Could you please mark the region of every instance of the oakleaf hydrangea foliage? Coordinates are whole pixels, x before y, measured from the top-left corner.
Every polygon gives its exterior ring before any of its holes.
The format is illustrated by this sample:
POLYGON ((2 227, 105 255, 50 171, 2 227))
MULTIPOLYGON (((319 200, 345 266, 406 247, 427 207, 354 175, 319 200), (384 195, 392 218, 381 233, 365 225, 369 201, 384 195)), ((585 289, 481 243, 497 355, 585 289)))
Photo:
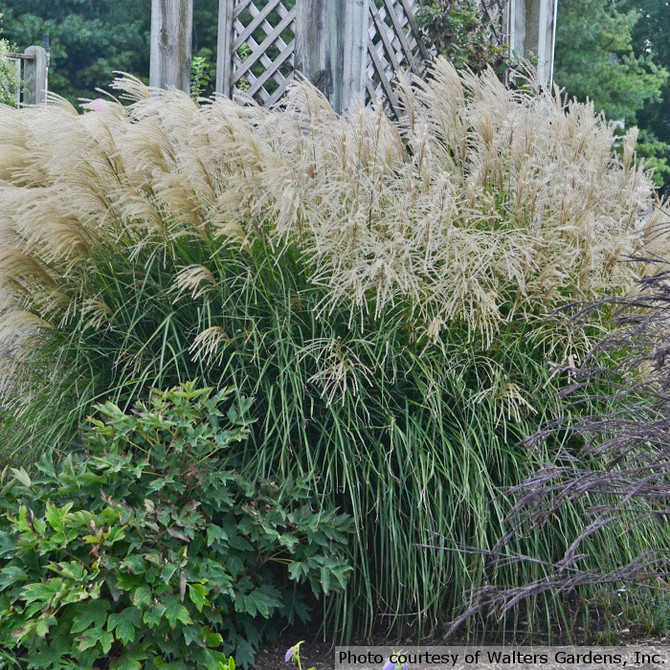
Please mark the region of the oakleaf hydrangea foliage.
POLYGON ((236 453, 248 434, 248 400, 233 401, 230 389, 215 393, 189 383, 162 393, 158 391, 128 414, 109 402, 99 408, 100 418, 92 419, 84 450, 57 462, 45 454, 31 477, 24 469, 5 474, 0 502, 0 655, 26 668, 94 668, 104 660, 110 668, 228 669, 228 653, 244 666, 252 660, 255 647, 267 633, 263 625, 269 620, 307 618, 311 600, 345 586, 351 569, 341 555, 350 530, 350 519, 331 510, 315 510, 303 481, 252 481, 235 470, 236 453), (300 584, 308 585, 308 594, 295 587, 300 584))

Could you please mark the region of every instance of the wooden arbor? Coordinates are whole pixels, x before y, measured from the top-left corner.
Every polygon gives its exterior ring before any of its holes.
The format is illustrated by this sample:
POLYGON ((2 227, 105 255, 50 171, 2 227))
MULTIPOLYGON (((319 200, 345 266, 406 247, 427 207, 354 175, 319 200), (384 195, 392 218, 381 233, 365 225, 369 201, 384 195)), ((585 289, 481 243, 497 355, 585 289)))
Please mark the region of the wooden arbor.
MULTIPOLYGON (((219 0, 217 67, 216 91, 230 97, 242 91, 264 105, 271 105, 279 99, 297 71, 302 73, 326 95, 337 111, 344 110, 356 96, 368 100, 381 98, 392 112, 397 106, 391 82, 399 68, 421 75, 429 53, 413 20, 418 0, 219 0)), ((480 0, 482 7, 498 27, 489 37, 497 43, 506 44, 522 55, 532 52, 538 59, 539 76, 545 83, 551 81, 557 0, 480 0)), ((158 87, 172 86, 188 91, 191 54, 192 0, 152 0, 151 85, 158 87)))

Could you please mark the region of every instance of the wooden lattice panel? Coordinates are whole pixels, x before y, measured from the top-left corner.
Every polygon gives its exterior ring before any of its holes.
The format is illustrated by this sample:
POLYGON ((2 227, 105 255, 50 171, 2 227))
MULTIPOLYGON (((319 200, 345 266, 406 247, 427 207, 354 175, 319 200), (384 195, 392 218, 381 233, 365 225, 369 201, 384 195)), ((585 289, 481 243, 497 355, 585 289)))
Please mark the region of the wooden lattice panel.
POLYGON ((505 46, 508 41, 508 32, 506 22, 505 7, 509 0, 481 0, 480 5, 480 10, 487 35, 492 44, 499 47, 505 46))
POLYGON ((369 58, 368 69, 367 94, 368 100, 382 100, 389 111, 398 114, 397 100, 393 90, 393 82, 399 69, 420 76, 425 68, 425 60, 430 57, 414 19, 417 6, 416 0, 380 0, 376 2, 369 0, 370 19, 368 49, 369 58))
POLYGON ((232 82, 234 93, 243 93, 254 98, 258 103, 268 107, 279 99, 292 79, 294 70, 295 28, 295 0, 237 0, 233 12, 233 59, 232 82))
MULTIPOLYGON (((382 100, 387 110, 397 114, 399 111, 393 85, 397 71, 402 70, 420 76, 425 69, 426 62, 434 56, 434 51, 426 45, 421 31, 415 23, 414 16, 420 3, 416 0, 369 0, 370 20, 368 49, 369 55, 367 91, 367 100, 382 100)), ((497 46, 505 45, 508 39, 505 12, 505 7, 509 0, 481 0, 480 7, 482 23, 491 42, 497 46)))
MULTIPOLYGON (((304 0, 230 0, 232 8, 232 59, 230 82, 233 96, 243 93, 254 98, 260 105, 269 106, 279 100, 294 76, 296 36, 296 3, 304 0)), ((368 55, 366 93, 367 101, 381 100, 388 112, 400 114, 394 88, 394 80, 400 70, 419 76, 423 74, 426 63, 433 55, 427 46, 414 18, 420 0, 369 0, 368 55)), ((504 8, 510 0, 480 0, 482 21, 492 42, 500 46, 507 42, 504 8)))

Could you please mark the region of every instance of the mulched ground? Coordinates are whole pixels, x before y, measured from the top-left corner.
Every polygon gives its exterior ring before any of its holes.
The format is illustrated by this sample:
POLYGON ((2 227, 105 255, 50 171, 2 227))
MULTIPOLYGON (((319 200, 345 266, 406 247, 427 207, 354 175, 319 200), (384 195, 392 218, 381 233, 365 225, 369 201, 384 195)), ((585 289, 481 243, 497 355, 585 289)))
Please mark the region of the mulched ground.
MULTIPOLYGON (((335 670, 335 645, 331 642, 325 642, 315 631, 288 629, 280 634, 279 646, 262 645, 257 653, 254 670, 290 670, 284 662, 286 651, 297 642, 304 640, 301 651, 302 670, 335 670)), ((625 646, 644 645, 651 649, 658 647, 667 648, 670 644, 670 636, 646 635, 640 630, 623 629, 619 631, 617 644, 612 642, 612 646, 625 646)), ((465 640, 456 640, 452 638, 447 642, 441 639, 423 640, 420 643, 409 639, 402 641, 409 646, 417 645, 426 646, 432 645, 441 646, 465 646, 465 640)), ((598 643, 597 639, 580 639, 580 632, 584 629, 578 626, 571 632, 577 636, 574 645, 599 646, 611 646, 605 642, 598 643)), ((559 634, 552 639, 552 646, 569 645, 573 644, 559 634)), ((351 645, 391 644, 381 639, 377 641, 366 641, 352 642, 351 645)), ((478 643, 479 647, 487 643, 478 643)), ((495 640, 489 644, 496 645, 495 640)), ((526 644, 520 640, 518 644, 526 644)))
MULTIPOLYGON (((334 670, 335 646, 330 643, 306 640, 301 649, 301 660, 303 670, 308 670, 313 667, 317 670, 334 670)), ((287 670, 284 660, 286 650, 294 644, 304 638, 296 637, 292 642, 289 638, 281 647, 273 647, 265 645, 261 646, 256 656, 255 670, 287 670)))

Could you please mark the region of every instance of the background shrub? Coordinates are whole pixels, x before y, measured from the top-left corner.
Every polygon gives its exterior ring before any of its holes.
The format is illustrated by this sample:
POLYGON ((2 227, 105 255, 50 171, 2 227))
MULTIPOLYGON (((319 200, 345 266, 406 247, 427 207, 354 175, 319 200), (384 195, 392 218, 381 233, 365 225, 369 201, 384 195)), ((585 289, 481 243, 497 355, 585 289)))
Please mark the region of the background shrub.
MULTIPOLYGON (((0 100, 0 104, 9 105, 15 108, 16 104, 15 94, 17 87, 21 84, 17 81, 16 70, 13 62, 9 60, 8 56, 13 50, 10 44, 7 40, 0 37, 0 100)), ((0 12, 0 36, 2 35, 2 15, 0 12)))
MULTIPOLYGON (((254 400, 259 419, 239 453, 241 472, 252 479, 306 478, 327 509, 337 505, 355 517, 352 587, 331 600, 325 618, 341 634, 409 621, 429 631, 469 601, 472 587, 524 583, 540 574, 539 564, 511 560, 493 567, 485 555, 510 529, 505 519, 512 503, 500 492, 524 480, 544 457, 517 446, 516 442, 562 411, 547 361, 566 363, 579 357, 603 331, 600 315, 579 331, 543 317, 547 310, 569 301, 626 291, 635 271, 615 261, 635 247, 634 223, 651 192, 651 180, 634 161, 634 132, 625 139, 620 159, 612 153, 613 132, 588 106, 505 89, 491 73, 479 78, 458 73, 440 60, 428 81, 401 89, 407 116, 394 123, 379 109, 353 108, 346 118, 337 116, 314 88, 298 85, 276 110, 244 107, 223 99, 200 107, 176 91, 155 97, 129 77, 116 85, 133 103, 125 107, 112 100, 100 111, 77 115, 66 105, 3 113, 0 125, 2 332, 5 415, 1 435, 7 459, 29 461, 48 445, 76 446, 78 424, 95 401, 110 399, 124 407, 150 386, 164 387, 198 377, 215 388, 230 386, 254 400)), ((583 531, 583 516, 567 507, 552 526, 515 537, 513 551, 551 562, 583 531)), ((597 564, 604 552, 627 557, 649 542, 649 529, 641 527, 593 547, 590 560, 597 564)))
POLYGON ((72 454, 56 465, 46 454, 37 464, 34 478, 24 470, 15 470, 0 496, 0 647, 13 668, 94 668, 102 661, 118 670, 136 668, 228 668, 227 654, 234 654, 240 664, 248 665, 260 640, 273 637, 275 628, 267 622, 282 617, 290 622, 309 619, 309 604, 296 585, 307 583, 314 597, 344 587, 350 568, 341 556, 350 528, 350 518, 330 510, 314 510, 305 481, 251 482, 233 468, 239 444, 247 437, 247 404, 238 407, 229 403, 230 390, 212 396, 211 389, 196 389, 192 383, 163 393, 154 392, 148 404, 139 403, 130 415, 110 403, 100 408, 102 419, 92 419, 93 430, 87 434, 85 453, 72 454))

